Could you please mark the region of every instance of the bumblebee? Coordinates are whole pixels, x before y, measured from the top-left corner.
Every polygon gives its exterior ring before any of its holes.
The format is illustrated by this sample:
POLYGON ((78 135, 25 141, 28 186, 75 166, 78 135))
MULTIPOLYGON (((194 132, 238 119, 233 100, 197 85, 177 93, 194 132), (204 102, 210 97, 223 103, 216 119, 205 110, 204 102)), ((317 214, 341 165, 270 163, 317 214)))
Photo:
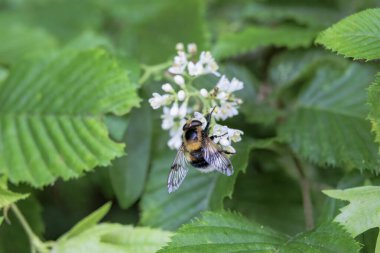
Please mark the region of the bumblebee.
POLYGON ((205 129, 202 129, 202 122, 196 119, 191 119, 186 122, 183 127, 182 144, 178 151, 170 170, 168 178, 168 192, 170 193, 176 191, 183 181, 188 171, 189 167, 193 167, 202 172, 207 173, 215 170, 225 175, 230 176, 233 174, 233 167, 231 162, 227 156, 228 154, 234 154, 224 150, 212 140, 220 136, 209 136, 209 130, 212 113, 215 108, 215 106, 212 111, 205 116, 207 123, 205 129))

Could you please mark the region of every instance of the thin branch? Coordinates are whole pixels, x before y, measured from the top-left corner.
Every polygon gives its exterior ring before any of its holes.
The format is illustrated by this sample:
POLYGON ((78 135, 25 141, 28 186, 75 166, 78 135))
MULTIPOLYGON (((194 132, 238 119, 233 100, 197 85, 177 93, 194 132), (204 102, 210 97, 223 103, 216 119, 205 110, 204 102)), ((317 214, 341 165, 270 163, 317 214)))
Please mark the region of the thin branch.
POLYGON ((310 183, 305 174, 303 168, 302 164, 296 155, 292 154, 293 158, 300 180, 299 181, 302 193, 303 205, 305 219, 306 227, 307 230, 310 230, 314 228, 313 206, 311 198, 310 189, 310 183))
POLYGON ((29 239, 31 246, 31 252, 34 253, 36 252, 47 253, 49 252, 48 248, 44 244, 35 234, 31 228, 27 221, 21 212, 15 204, 11 204, 10 207, 11 209, 14 213, 23 228, 27 235, 29 239))

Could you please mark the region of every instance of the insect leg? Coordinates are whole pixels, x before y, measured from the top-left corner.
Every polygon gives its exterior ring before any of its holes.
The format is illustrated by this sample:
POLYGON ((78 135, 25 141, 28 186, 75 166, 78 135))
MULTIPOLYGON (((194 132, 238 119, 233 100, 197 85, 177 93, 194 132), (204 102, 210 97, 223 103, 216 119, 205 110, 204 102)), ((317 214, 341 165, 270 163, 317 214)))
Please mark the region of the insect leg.
POLYGON ((207 124, 205 128, 205 131, 208 135, 209 129, 209 128, 211 121, 211 117, 214 110, 215 110, 216 106, 214 106, 211 111, 211 112, 207 114, 205 118, 206 118, 207 122, 207 124))
POLYGON ((214 135, 210 136, 211 141, 212 140, 216 138, 222 137, 228 134, 226 133, 223 134, 218 136, 219 135, 214 135))

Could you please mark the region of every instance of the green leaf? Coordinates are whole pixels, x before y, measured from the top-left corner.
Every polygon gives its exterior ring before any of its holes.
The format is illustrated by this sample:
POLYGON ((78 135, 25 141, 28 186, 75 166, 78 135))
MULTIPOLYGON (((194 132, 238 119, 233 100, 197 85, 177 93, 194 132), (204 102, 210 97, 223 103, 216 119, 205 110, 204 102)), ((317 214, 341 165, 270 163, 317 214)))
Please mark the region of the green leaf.
POLYGON ((204 18, 205 10, 205 2, 201 0, 183 0, 179 2, 168 0, 155 1, 149 4, 138 0, 129 0, 127 1, 115 1, 118 3, 111 6, 116 20, 123 25, 117 39, 119 47, 129 54, 143 62, 148 64, 159 63, 168 60, 169 57, 175 54, 175 46, 178 42, 189 43, 196 42, 199 49, 205 49, 208 45, 208 37, 204 18))
POLYGON ((311 49, 307 50, 296 50, 286 51, 277 55, 273 57, 269 67, 269 76, 271 83, 277 87, 285 88, 290 86, 300 81, 310 75, 312 75, 316 68, 324 64, 328 61, 334 62, 341 63, 340 59, 336 56, 330 54, 325 51, 318 49, 311 49))
POLYGON ((85 253, 89 252, 94 253, 154 253, 169 241, 170 232, 162 231, 163 230, 140 227, 125 226, 118 224, 100 224, 84 231, 71 239, 62 241, 58 240, 57 244, 53 247, 53 251, 57 253, 69 253, 73 252, 78 253, 85 253))
POLYGON ((317 43, 322 44, 327 48, 333 51, 343 55, 346 57, 352 57, 355 59, 363 59, 367 60, 380 59, 380 47, 378 46, 380 42, 380 8, 375 9, 369 9, 350 16, 340 21, 331 27, 319 34, 316 40, 317 43))
POLYGON ((316 31, 294 26, 289 26, 281 25, 283 26, 271 27, 267 27, 251 26, 240 32, 222 34, 213 51, 216 58, 221 59, 246 53, 253 51, 261 47, 270 46, 293 48, 306 47, 310 45, 317 33, 316 31))
POLYGON ((378 201, 380 197, 380 186, 363 186, 341 190, 324 190, 323 192, 329 196, 338 199, 347 201, 351 202, 348 205, 340 209, 341 213, 334 220, 345 226, 347 230, 354 236, 356 236, 372 228, 380 227, 380 205, 378 201))
POLYGON ((7 64, 13 64, 25 58, 29 58, 42 55, 53 51, 56 47, 57 42, 54 37, 53 37, 44 30, 26 26, 19 24, 11 24, 8 22, 0 22, 1 39, 0 48, 0 63, 7 64))
POLYGON ((60 238, 60 240, 66 240, 74 237, 79 235, 81 233, 88 229, 93 227, 108 213, 111 207, 111 203, 109 202, 108 202, 89 215, 79 222, 69 231, 60 238))
POLYGON ((242 142, 236 144, 237 154, 233 156, 231 160, 234 167, 234 174, 228 177, 216 172, 205 174, 193 169, 190 170, 179 190, 171 194, 167 193, 167 177, 172 163, 175 156, 175 152, 170 152, 164 148, 158 155, 154 157, 152 167, 141 203, 142 215, 141 224, 154 227, 161 227, 165 229, 174 229, 187 222, 204 210, 219 210, 223 208, 223 201, 225 197, 231 197, 236 179, 240 171, 245 171, 248 163, 249 154, 253 144, 252 140, 244 137, 242 142))
MULTIPOLYGON (((370 111, 369 118, 371 122, 372 126, 372 129, 376 135, 376 137, 375 141, 380 144, 380 91, 380 75, 378 74, 376 79, 374 83, 369 87, 368 94, 368 102, 370 107, 370 111)), ((380 153, 380 149, 379 147, 379 151, 380 153)))
POLYGON ((28 194, 22 194, 13 192, 5 188, 1 187, 0 188, 0 209, 4 207, 6 207, 13 203, 18 201, 19 200, 27 198, 30 195, 28 194))
POLYGON ((123 154, 123 145, 112 142, 109 138, 102 117, 105 113, 124 114, 139 103, 135 88, 129 81, 124 71, 102 50, 91 50, 77 53, 65 51, 38 62, 26 62, 12 68, 10 75, 0 86, 0 172, 8 176, 12 182, 27 182, 35 186, 42 186, 53 182, 58 177, 65 179, 76 177, 98 165, 108 165, 112 159, 123 154))
POLYGON ((359 252, 359 246, 349 234, 336 224, 325 224, 312 231, 300 234, 292 238, 286 235, 282 234, 235 214, 226 212, 220 213, 205 212, 201 218, 190 224, 184 225, 172 238, 172 242, 166 247, 160 250, 159 253, 184 252, 182 253, 201 252, 243 252, 292 253, 297 252, 320 253, 332 252, 343 253, 350 253, 359 252))
POLYGON ((296 3, 289 1, 268 1, 264 2, 258 2, 250 3, 243 11, 243 16, 264 22, 268 22, 272 23, 291 20, 301 25, 305 25, 313 27, 325 27, 339 20, 342 15, 338 10, 333 8, 333 6, 319 3, 301 2, 296 3))
POLYGON ((127 208, 135 202, 139 198, 143 191, 149 166, 152 130, 151 113, 151 109, 146 102, 143 107, 133 110, 130 115, 128 127, 125 133, 123 140, 127 145, 125 150, 127 155, 113 161, 109 171, 112 185, 119 203, 122 208, 127 208))
POLYGON ((374 142, 369 123, 366 119, 368 112, 366 104, 366 88, 371 83, 376 69, 354 63, 349 65, 343 61, 341 66, 326 64, 318 69, 315 73, 309 84, 299 97, 294 111, 280 128, 280 136, 289 143, 293 150, 314 163, 349 168, 368 169, 374 171, 378 171, 380 163, 380 158, 377 152, 377 147, 374 142))

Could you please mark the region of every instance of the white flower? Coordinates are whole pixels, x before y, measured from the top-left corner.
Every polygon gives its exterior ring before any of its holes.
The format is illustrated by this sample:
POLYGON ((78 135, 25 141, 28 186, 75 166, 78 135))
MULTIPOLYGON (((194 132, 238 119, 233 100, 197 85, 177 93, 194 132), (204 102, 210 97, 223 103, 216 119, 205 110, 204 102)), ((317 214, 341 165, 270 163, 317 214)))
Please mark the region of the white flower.
POLYGON ((169 140, 167 144, 168 144, 169 148, 174 149, 179 149, 182 143, 182 136, 183 132, 182 128, 186 121, 185 119, 181 119, 181 120, 176 122, 174 126, 170 129, 169 133, 171 138, 169 140))
POLYGON ((185 99, 186 95, 185 91, 184 90, 180 90, 177 95, 179 101, 183 101, 185 99))
POLYGON ((238 90, 243 89, 244 86, 242 82, 235 78, 233 78, 231 82, 223 75, 220 79, 216 86, 217 86, 220 91, 223 92, 231 93, 238 90))
POLYGON ((188 53, 194 55, 197 51, 197 45, 195 43, 191 43, 187 45, 187 47, 188 53))
POLYGON ((169 148, 174 149, 179 149, 182 143, 182 128, 178 128, 178 130, 174 132, 174 133, 169 140, 168 143, 169 148))
POLYGON ((165 130, 167 130, 173 127, 174 125, 174 118, 170 113, 170 109, 168 107, 164 107, 163 110, 163 114, 161 115, 162 123, 161 127, 165 130))
POLYGON ((202 128, 204 129, 206 127, 207 123, 207 121, 203 114, 198 112, 194 112, 194 119, 199 120, 202 124, 202 128))
POLYGON ((223 119, 221 120, 226 120, 227 118, 232 117, 236 115, 238 115, 237 106, 238 105, 234 102, 221 101, 221 105, 220 106, 216 108, 214 115, 216 120, 223 119))
POLYGON ((222 141, 222 139, 228 139, 228 128, 227 126, 223 126, 218 124, 215 124, 213 128, 212 135, 216 136, 215 137, 213 141, 216 143, 223 142, 219 144, 221 144, 226 142, 227 141, 222 141))
POLYGON ((241 135, 245 134, 243 132, 243 131, 236 129, 229 128, 228 131, 228 137, 229 137, 231 141, 236 142, 242 141, 241 140, 241 135))
POLYGON ((228 152, 233 154, 237 152, 236 151, 232 146, 227 146, 222 149, 228 152))
POLYGON ((187 64, 189 75, 192 76, 199 76, 203 74, 204 73, 203 66, 201 62, 198 62, 194 64, 193 62, 189 62, 188 66, 187 64))
POLYGON ((165 105, 170 102, 171 98, 170 95, 167 94, 161 95, 157 93, 152 93, 153 97, 149 99, 149 102, 151 106, 153 109, 157 109, 165 105))
POLYGON ((184 76, 179 75, 175 75, 174 78, 174 82, 177 84, 181 87, 184 85, 185 81, 183 77, 184 76))
POLYGON ((179 51, 177 55, 177 56, 174 57, 174 61, 172 66, 168 69, 169 72, 173 74, 183 74, 186 68, 188 62, 187 57, 184 51, 179 51))
POLYGON ((179 109, 178 104, 176 101, 171 108, 170 110, 170 114, 173 118, 174 117, 178 116, 179 112, 179 109))
POLYGON ((208 91, 206 89, 202 88, 200 91, 200 95, 204 97, 208 97, 208 91))
POLYGON ((185 102, 183 103, 182 104, 179 108, 178 113, 177 117, 178 116, 181 119, 185 118, 187 113, 187 103, 185 102))
POLYGON ((220 100, 227 100, 230 94, 226 92, 222 91, 220 92, 218 92, 216 98, 220 100))
POLYGON ((206 51, 207 52, 201 52, 199 63, 200 62, 201 62, 203 66, 204 70, 203 71, 204 74, 209 73, 210 73, 214 74, 218 76, 219 74, 217 71, 219 67, 216 63, 210 52, 206 51))
POLYGON ((162 90, 166 92, 173 92, 174 90, 172 86, 168 83, 166 83, 162 85, 162 90))

